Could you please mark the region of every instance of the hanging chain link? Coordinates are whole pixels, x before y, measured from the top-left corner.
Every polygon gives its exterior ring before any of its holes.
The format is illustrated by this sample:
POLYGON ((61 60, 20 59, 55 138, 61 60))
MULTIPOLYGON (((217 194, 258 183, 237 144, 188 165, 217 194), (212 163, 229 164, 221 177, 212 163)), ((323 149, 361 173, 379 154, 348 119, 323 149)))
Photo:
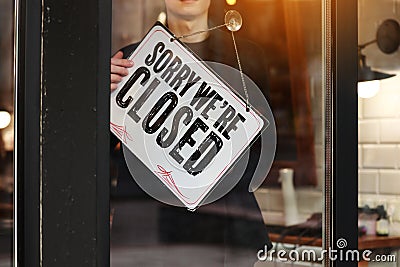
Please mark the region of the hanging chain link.
POLYGON ((190 37, 195 35, 203 33, 214 30, 220 28, 221 28, 227 25, 228 24, 224 24, 210 28, 206 30, 203 30, 195 32, 190 34, 179 36, 174 36, 171 41, 178 40, 184 38, 190 37))
POLYGON ((247 88, 244 77, 238 51, 234 35, 234 33, 232 30, 231 35, 232 33, 232 38, 235 50, 235 52, 239 69, 240 74, 243 88, 245 93, 246 101, 246 110, 248 113, 249 109, 249 98, 247 88))

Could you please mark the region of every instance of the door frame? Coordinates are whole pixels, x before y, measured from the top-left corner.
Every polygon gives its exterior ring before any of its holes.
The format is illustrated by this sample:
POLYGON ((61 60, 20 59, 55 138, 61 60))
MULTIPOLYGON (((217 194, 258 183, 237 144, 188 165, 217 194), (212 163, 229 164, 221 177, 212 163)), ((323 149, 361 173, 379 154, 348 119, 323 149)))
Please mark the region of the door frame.
MULTIPOLYGON (((73 266, 77 263, 86 262, 90 265, 109 266, 109 145, 109 69, 111 25, 111 1, 87 0, 84 5, 91 8, 80 8, 82 1, 15 0, 16 15, 15 24, 15 57, 16 61, 15 74, 16 91, 15 98, 15 236, 15 266, 37 266, 48 265, 56 260, 60 266, 73 266), (57 58, 55 51, 70 51, 75 48, 74 53, 82 54, 89 43, 92 51, 85 57, 66 56, 57 58), (57 80, 72 79, 63 85, 77 94, 87 89, 84 99, 65 93, 57 80), (71 203, 59 188, 67 184, 72 184, 66 195, 77 197, 78 201, 71 203), (84 128, 73 112, 72 105, 79 104, 81 118, 87 122, 84 128), (83 79, 75 70, 75 66, 85 66, 90 70, 83 79), (76 151, 68 152, 65 142, 77 142, 76 151), (76 21, 82 18, 89 27, 76 27, 76 21), (66 154, 75 158, 68 166, 64 164, 66 154), (70 35, 70 43, 60 37, 60 31, 70 35), (62 73, 51 71, 61 66, 68 71, 62 73), (53 226, 66 224, 70 232, 53 226), (57 90, 58 98, 51 95, 50 90, 57 90), (79 214, 79 221, 67 214, 79 214), (84 80, 84 86, 79 85, 80 78, 84 80), (65 149, 63 153, 59 153, 58 147, 65 149), (53 130, 58 130, 56 139, 53 130), (69 131, 79 128, 83 131, 69 131), (87 152, 95 157, 87 157, 87 152), (97 67, 93 72, 94 63, 97 67)), ((357 0, 324 0, 323 11, 326 36, 324 45, 326 53, 325 57, 326 117, 325 126, 327 130, 325 148, 326 168, 324 234, 324 246, 335 249, 337 239, 344 238, 348 241, 347 249, 357 249, 357 171, 358 167, 357 150, 357 0)), ((326 261, 325 266, 356 266, 353 262, 335 262, 326 261)))

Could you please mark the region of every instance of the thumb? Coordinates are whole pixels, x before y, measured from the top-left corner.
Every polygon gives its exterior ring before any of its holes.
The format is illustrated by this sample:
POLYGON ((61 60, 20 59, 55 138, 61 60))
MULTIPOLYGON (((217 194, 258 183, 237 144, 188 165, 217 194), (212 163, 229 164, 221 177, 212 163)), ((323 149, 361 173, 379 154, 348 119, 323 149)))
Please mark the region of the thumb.
POLYGON ((122 59, 123 57, 123 52, 121 51, 119 51, 115 54, 114 54, 112 58, 117 59, 122 59))

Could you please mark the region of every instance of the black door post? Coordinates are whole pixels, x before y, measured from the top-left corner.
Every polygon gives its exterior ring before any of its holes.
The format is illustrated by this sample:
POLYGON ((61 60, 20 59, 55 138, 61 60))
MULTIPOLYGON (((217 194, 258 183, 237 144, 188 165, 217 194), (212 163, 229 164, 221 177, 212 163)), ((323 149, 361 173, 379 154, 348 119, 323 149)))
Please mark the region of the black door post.
POLYGON ((85 1, 69 0, 18 0, 17 73, 17 90, 16 105, 17 115, 16 134, 17 226, 17 246, 18 266, 109 266, 109 256, 109 114, 111 1, 89 0, 85 1))

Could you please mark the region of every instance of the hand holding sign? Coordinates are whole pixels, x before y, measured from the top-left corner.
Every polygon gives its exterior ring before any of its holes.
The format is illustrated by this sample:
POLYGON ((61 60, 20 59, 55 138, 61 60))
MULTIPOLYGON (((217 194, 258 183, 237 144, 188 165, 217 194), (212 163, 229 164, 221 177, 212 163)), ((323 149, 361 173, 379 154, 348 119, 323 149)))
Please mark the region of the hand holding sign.
POLYGON ((123 58, 123 53, 122 51, 118 51, 111 59, 111 75, 110 79, 111 83, 110 87, 111 91, 117 89, 118 85, 122 80, 122 78, 129 74, 128 68, 132 67, 134 63, 130 60, 126 59, 123 58))

